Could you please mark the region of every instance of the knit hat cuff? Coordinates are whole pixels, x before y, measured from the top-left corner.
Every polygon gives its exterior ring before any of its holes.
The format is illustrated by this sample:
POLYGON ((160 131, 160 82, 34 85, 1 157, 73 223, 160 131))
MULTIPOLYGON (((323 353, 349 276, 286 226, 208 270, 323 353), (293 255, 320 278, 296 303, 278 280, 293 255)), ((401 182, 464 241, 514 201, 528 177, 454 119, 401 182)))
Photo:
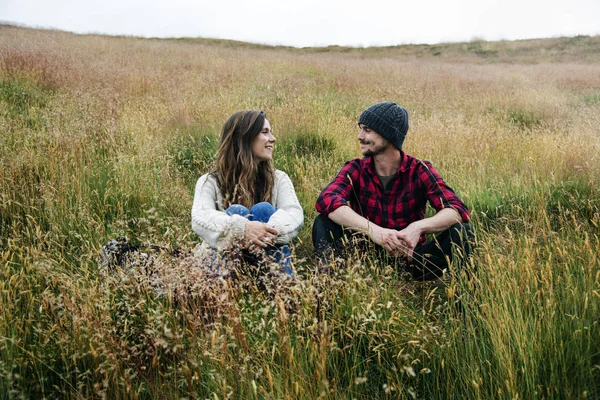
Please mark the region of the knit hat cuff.
POLYGON ((397 132, 397 128, 396 128, 380 117, 376 114, 366 109, 362 114, 359 120, 359 124, 364 124, 378 133, 387 136, 387 132, 391 131, 393 132, 397 132))

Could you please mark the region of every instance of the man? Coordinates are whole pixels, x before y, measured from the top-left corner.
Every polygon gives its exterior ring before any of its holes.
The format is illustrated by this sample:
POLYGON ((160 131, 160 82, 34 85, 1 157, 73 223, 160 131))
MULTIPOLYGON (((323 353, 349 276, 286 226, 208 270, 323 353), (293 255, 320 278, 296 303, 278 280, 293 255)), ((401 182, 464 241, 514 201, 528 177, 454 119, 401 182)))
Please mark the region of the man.
POLYGON ((333 181, 323 189, 316 202, 316 208, 319 214, 313 226, 313 244, 317 255, 324 263, 332 251, 336 254, 347 248, 354 231, 374 245, 377 255, 393 259, 402 259, 408 262, 408 270, 417 279, 434 279, 442 275, 454 255, 464 260, 471 250, 472 231, 469 223, 470 213, 465 205, 444 181, 428 161, 421 161, 403 152, 402 146, 408 130, 408 112, 394 102, 383 102, 372 105, 361 114, 358 124, 360 130, 358 137, 364 158, 351 160, 344 166, 333 181), (425 219, 427 201, 437 212, 434 216, 425 219), (427 242, 427 234, 438 233, 434 240, 427 242))

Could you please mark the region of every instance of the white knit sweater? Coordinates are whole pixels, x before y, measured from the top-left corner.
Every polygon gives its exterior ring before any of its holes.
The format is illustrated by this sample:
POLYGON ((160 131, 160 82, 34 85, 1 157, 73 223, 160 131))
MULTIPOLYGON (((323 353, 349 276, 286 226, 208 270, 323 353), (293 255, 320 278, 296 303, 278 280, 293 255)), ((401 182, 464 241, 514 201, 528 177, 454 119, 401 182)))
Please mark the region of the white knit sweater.
MULTIPOLYGON (((244 230, 247 219, 238 215, 227 215, 223 206, 223 198, 218 187, 216 179, 211 174, 205 174, 197 181, 191 214, 193 231, 203 239, 203 243, 198 250, 203 253, 210 248, 221 249, 228 247, 232 242, 241 240, 244 236, 244 230)), ((270 203, 275 207, 276 211, 270 218, 267 224, 278 230, 279 234, 276 241, 277 244, 286 244, 296 237, 304 222, 303 211, 295 193, 294 187, 288 175, 282 171, 276 170, 275 178, 270 203)))

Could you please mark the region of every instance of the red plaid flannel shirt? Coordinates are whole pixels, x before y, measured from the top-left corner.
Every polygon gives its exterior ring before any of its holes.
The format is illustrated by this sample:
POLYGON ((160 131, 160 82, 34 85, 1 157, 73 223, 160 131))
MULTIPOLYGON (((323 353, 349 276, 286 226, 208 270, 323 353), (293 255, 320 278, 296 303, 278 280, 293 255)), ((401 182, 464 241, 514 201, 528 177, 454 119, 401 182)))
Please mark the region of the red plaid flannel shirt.
MULTIPOLYGON (((452 208, 458 211, 464 223, 469 220, 470 214, 466 206, 448 185, 444 181, 428 161, 421 160, 401 152, 402 161, 390 190, 386 192, 375 170, 373 158, 367 157, 347 162, 332 182, 323 189, 316 202, 316 208, 319 213, 326 216, 341 206, 350 206, 355 212, 381 227, 401 230, 405 228, 411 223, 425 217, 427 200, 433 208, 438 211, 444 208, 452 208)), ((423 245, 426 240, 426 235, 422 235, 418 245, 423 245)))

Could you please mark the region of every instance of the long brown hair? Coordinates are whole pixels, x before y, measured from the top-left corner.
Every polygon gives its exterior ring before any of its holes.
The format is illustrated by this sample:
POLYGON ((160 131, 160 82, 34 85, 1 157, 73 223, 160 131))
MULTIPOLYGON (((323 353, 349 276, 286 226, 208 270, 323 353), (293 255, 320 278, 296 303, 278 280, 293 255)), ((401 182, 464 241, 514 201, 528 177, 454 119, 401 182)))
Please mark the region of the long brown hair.
POLYGON ((255 137, 262 131, 266 115, 263 111, 255 110, 243 110, 235 113, 225 122, 222 130, 220 142, 217 152, 213 174, 216 178, 222 195, 224 199, 224 207, 228 207, 232 204, 241 204, 250 209, 254 204, 264 201, 268 202, 271 198, 271 193, 274 183, 275 171, 271 161, 258 161, 252 151, 252 143, 255 137))

